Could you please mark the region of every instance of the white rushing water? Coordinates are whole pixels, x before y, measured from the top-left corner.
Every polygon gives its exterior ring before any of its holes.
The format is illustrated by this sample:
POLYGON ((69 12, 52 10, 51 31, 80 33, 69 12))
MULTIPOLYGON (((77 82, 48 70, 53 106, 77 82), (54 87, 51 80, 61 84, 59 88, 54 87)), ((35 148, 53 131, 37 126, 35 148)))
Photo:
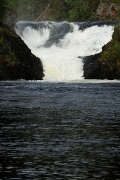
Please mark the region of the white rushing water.
MULTIPOLYGON (((49 40, 51 33, 51 29, 46 27, 41 29, 42 28, 37 29, 37 30, 29 26, 26 26, 23 31, 21 36, 24 41, 31 50, 33 54, 41 59, 43 65, 44 73, 45 75, 44 80, 55 80, 59 81, 74 80, 78 80, 83 79, 83 65, 82 58, 78 58, 81 56, 87 56, 96 54, 102 51, 102 47, 106 44, 112 39, 112 35, 114 30, 113 26, 109 26, 105 25, 98 27, 97 25, 87 28, 84 30, 79 30, 79 26, 75 24, 71 23, 72 31, 73 32, 69 31, 62 39, 61 38, 58 44, 52 43, 52 45, 48 47, 42 46, 49 40)), ((17 29, 17 33, 19 34, 19 32, 17 29)))

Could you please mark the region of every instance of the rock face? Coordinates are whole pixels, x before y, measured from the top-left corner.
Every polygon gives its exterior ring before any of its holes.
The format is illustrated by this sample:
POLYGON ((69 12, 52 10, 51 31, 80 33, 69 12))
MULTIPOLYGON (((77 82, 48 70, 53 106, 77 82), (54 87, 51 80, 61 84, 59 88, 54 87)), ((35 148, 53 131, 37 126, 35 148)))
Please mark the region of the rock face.
POLYGON ((117 16, 117 15, 119 12, 120 8, 117 4, 113 3, 109 4, 111 3, 100 3, 99 7, 98 5, 97 13, 97 17, 99 18, 103 17, 110 18, 117 16))
MULTIPOLYGON (((85 79, 106 79, 111 80, 116 79, 120 79, 120 75, 116 75, 116 72, 112 71, 106 71, 103 66, 99 60, 102 54, 102 52, 98 54, 85 57, 83 59, 84 67, 83 65, 84 74, 85 75, 83 75, 85 79)), ((105 47, 104 45, 103 50, 105 47)))
POLYGON ((5 25, 1 22, 0 23, 0 80, 15 80, 19 79, 34 80, 42 80, 44 75, 43 72, 43 67, 41 62, 40 59, 36 57, 32 54, 30 50, 21 39, 19 36, 18 36, 5 25))
POLYGON ((10 29, 14 31, 15 24, 18 20, 18 16, 16 12, 12 10, 8 9, 5 11, 4 20, 4 22, 10 29))
MULTIPOLYGON (((105 64, 100 61, 101 56, 102 58, 103 53, 106 49, 107 45, 106 45, 102 48, 102 52, 98 54, 84 57, 83 60, 84 66, 83 64, 84 75, 83 75, 85 79, 106 79, 111 80, 116 79, 120 79, 120 72, 117 71, 117 69, 113 70, 110 68, 108 71, 105 64)), ((111 66, 112 68, 112 65, 111 66)))
POLYGON ((84 78, 87 79, 101 79, 103 78, 101 72, 101 63, 99 61, 100 53, 98 54, 84 57, 83 59, 84 67, 83 66, 84 74, 84 78))

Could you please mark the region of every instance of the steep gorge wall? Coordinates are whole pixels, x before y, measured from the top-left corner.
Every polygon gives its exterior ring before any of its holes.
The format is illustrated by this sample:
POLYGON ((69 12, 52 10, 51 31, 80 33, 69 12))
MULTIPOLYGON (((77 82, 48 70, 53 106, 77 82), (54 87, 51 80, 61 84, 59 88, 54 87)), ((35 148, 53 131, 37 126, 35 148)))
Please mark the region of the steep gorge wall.
POLYGON ((5 25, 1 22, 0 23, 0 80, 14 80, 18 79, 35 80, 42 80, 43 76, 44 76, 43 71, 42 63, 41 63, 40 59, 36 57, 32 54, 30 50, 21 39, 19 36, 18 36, 5 25))

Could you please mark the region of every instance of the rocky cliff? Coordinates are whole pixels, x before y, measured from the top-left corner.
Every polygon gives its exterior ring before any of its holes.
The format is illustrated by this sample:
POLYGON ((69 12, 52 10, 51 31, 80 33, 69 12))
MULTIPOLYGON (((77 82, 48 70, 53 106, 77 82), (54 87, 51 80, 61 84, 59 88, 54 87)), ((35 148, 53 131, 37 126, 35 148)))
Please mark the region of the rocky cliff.
POLYGON ((97 19, 103 19, 101 20, 108 19, 114 20, 115 18, 115 20, 119 19, 120 10, 120 6, 119 5, 115 3, 101 2, 98 7, 96 13, 97 17, 99 18, 97 19))
POLYGON ((21 39, 19 36, 18 36, 5 25, 1 22, 0 23, 0 80, 15 80, 19 79, 34 80, 40 80, 44 77, 42 64, 39 58, 35 57, 31 52, 30 50, 21 39))

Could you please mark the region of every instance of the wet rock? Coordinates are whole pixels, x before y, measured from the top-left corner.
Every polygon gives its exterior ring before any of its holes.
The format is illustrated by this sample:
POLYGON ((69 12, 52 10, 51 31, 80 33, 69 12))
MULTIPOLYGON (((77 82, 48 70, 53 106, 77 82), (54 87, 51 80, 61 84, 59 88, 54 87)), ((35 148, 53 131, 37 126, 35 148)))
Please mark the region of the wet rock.
POLYGON ((84 75, 83 75, 85 79, 107 79, 111 80, 116 79, 120 79, 120 72, 117 71, 117 69, 112 70, 112 65, 111 63, 111 67, 109 70, 105 63, 102 63, 100 60, 100 59, 102 56, 102 55, 107 48, 107 45, 105 45, 104 47, 103 45, 102 52, 95 55, 94 55, 83 57, 83 63, 84 63, 83 67, 84 75))
POLYGON ((84 57, 83 59, 84 67, 83 65, 84 74, 84 78, 87 79, 102 79, 101 70, 101 63, 99 61, 100 53, 98 54, 84 57))

